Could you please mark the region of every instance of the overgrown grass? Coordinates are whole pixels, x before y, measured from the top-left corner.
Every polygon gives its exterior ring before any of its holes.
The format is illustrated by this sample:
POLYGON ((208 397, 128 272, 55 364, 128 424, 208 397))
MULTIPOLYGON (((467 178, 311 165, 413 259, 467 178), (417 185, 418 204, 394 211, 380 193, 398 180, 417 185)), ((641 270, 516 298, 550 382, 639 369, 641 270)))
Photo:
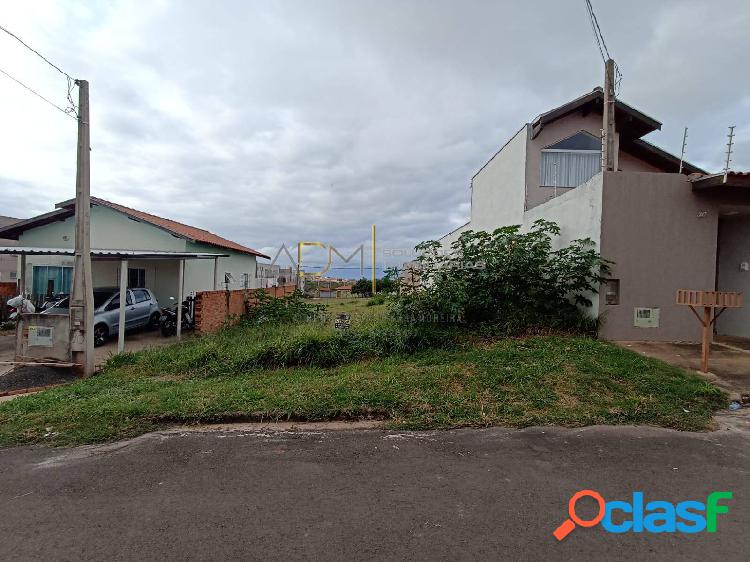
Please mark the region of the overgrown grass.
POLYGON ((205 377, 227 375, 259 368, 279 368, 300 366, 317 367, 329 367, 369 358, 380 358, 392 355, 408 355, 421 350, 439 347, 452 348, 459 345, 460 332, 454 328, 435 325, 407 325, 383 318, 379 312, 369 313, 363 309, 362 313, 353 317, 351 329, 345 331, 335 330, 331 319, 298 324, 285 323, 257 325, 240 325, 169 347, 153 348, 136 353, 126 353, 113 357, 106 367, 110 369, 126 366, 134 366, 146 373, 157 373, 163 375, 186 374, 205 377))
MULTIPOLYGON (((0 445, 35 443, 63 445, 99 442, 138 435, 177 422, 195 423, 228 420, 313 420, 383 418, 391 428, 419 429, 500 424, 517 427, 532 425, 648 424, 685 430, 703 430, 710 427, 712 412, 726 402, 723 393, 697 376, 666 364, 593 339, 555 336, 497 340, 476 339, 449 349, 434 349, 350 363, 334 367, 256 368, 260 349, 274 349, 274 334, 239 328, 211 337, 112 360, 104 372, 87 380, 0 404, 0 445)), ((287 344, 301 357, 307 356, 290 342, 313 342, 317 327, 303 325, 287 336, 287 344)))

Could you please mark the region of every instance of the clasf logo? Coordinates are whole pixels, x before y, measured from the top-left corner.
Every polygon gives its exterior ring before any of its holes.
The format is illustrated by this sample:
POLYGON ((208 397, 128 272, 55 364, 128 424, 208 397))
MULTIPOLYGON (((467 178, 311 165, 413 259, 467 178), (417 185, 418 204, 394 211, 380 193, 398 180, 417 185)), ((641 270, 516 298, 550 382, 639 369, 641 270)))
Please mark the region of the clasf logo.
POLYGON ((568 504, 569 517, 552 533, 558 541, 562 540, 578 526, 586 528, 600 524, 607 532, 614 533, 640 532, 659 533, 696 533, 704 531, 712 533, 717 531, 717 514, 728 514, 728 506, 720 504, 721 500, 732 500, 732 492, 711 492, 705 503, 691 500, 675 504, 665 501, 651 501, 644 504, 644 492, 633 492, 632 501, 605 501, 600 494, 592 490, 580 490, 571 497, 568 504), (576 502, 585 497, 593 498, 598 505, 597 515, 591 519, 581 519, 576 512, 576 502))

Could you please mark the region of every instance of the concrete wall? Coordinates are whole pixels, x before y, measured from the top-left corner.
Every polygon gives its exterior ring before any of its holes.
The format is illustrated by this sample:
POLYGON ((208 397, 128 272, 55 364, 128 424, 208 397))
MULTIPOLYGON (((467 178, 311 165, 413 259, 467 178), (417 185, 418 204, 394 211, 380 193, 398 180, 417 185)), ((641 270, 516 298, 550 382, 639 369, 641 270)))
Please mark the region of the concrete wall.
POLYGON ((499 227, 522 223, 524 208, 524 192, 526 168, 526 148, 528 127, 524 126, 505 146, 488 161, 472 179, 471 208, 471 230, 480 230, 491 231, 499 227))
POLYGON ((716 246, 718 223, 718 206, 694 196, 684 175, 675 174, 635 172, 604 173, 601 250, 603 257, 614 261, 612 278, 620 279, 620 305, 599 304, 604 321, 600 334, 603 339, 626 340, 696 341, 700 339, 700 325, 688 307, 674 305, 676 289, 712 289, 715 285, 716 246), (657 328, 638 328, 633 326, 634 307, 659 307, 661 325, 657 328))
MULTIPOLYGON (((591 238, 597 249, 601 242, 602 222, 603 175, 599 173, 582 185, 528 211, 524 214, 523 227, 526 231, 530 230, 536 220, 542 219, 555 222, 561 227, 560 236, 553 240, 553 250, 569 245, 575 239, 591 238)), ((592 293, 587 296, 594 304, 585 310, 595 317, 599 310, 599 294, 592 293)))
POLYGON ((718 334, 745 337, 750 338, 750 272, 741 270, 739 265, 743 262, 750 262, 750 216, 746 215, 721 217, 719 225, 718 291, 745 292, 745 307, 737 309, 727 309, 717 321, 716 330, 718 334))

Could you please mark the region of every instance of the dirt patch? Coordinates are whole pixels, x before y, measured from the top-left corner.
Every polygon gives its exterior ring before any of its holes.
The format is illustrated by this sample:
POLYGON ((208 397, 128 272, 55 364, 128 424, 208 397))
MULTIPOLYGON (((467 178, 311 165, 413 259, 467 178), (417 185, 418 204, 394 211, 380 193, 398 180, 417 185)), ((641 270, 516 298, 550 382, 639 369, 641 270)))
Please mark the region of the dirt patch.
POLYGON ((41 366, 19 366, 14 369, 4 374, 0 375, 0 393, 10 391, 21 390, 67 383, 78 379, 79 377, 68 368, 56 368, 41 366))

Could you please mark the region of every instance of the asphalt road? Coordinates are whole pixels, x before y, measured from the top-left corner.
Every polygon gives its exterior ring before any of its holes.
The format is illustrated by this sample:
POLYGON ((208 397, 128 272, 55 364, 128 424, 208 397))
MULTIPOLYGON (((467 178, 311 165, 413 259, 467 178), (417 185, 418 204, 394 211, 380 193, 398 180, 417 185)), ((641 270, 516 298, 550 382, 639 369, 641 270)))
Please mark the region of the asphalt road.
MULTIPOLYGON (((536 428, 519 431, 500 428, 443 432, 396 433, 373 430, 325 432, 230 432, 154 434, 108 446, 67 449, 24 448, 0 450, 0 559, 5 560, 471 560, 608 559, 747 560, 750 549, 750 433, 728 429, 706 434, 688 434, 650 428, 593 427, 579 430, 536 428), (607 499, 627 499, 633 491, 645 491, 646 500, 704 500, 710 491, 733 491, 728 514, 720 515, 716 534, 608 534, 600 527, 577 529, 560 544, 551 533, 565 518, 568 497, 584 487, 597 490, 607 499)), ((591 515, 582 503, 581 516, 591 515)))

